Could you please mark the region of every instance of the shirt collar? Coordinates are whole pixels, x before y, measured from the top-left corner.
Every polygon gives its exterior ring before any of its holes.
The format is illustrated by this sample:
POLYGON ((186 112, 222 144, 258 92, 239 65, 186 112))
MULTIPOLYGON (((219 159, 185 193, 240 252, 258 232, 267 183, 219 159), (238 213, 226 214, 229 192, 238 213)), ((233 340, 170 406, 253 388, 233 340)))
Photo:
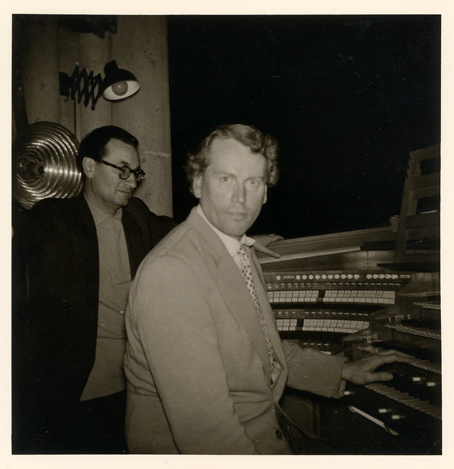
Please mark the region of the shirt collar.
POLYGON ((241 245, 244 244, 250 247, 255 243, 255 240, 243 234, 239 242, 237 239, 225 234, 212 225, 208 220, 205 215, 202 208, 199 203, 196 209, 198 214, 203 218, 219 237, 225 246, 227 250, 232 257, 237 253, 241 245))
POLYGON ((119 218, 121 221, 122 214, 122 210, 120 207, 113 216, 104 211, 96 205, 89 201, 89 200, 84 193, 85 200, 86 200, 91 212, 95 222, 95 225, 98 226, 104 222, 105 220, 109 218, 114 219, 119 218))

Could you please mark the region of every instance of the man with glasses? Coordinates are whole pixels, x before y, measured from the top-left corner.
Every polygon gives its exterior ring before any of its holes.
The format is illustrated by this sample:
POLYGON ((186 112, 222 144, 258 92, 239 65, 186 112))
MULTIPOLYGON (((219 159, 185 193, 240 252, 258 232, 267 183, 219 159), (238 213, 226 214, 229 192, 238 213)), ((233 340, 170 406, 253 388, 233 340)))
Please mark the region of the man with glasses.
POLYGON ((143 258, 176 224, 171 218, 154 215, 140 199, 130 196, 146 174, 140 169, 137 139, 123 129, 113 126, 106 126, 94 130, 81 141, 78 158, 85 179, 82 193, 73 199, 44 199, 34 206, 15 230, 14 242, 19 256, 27 265, 27 299, 20 308, 19 333, 15 338, 19 354, 14 363, 13 426, 13 453, 124 453, 125 381, 123 367, 125 340, 124 314, 130 282, 143 258))

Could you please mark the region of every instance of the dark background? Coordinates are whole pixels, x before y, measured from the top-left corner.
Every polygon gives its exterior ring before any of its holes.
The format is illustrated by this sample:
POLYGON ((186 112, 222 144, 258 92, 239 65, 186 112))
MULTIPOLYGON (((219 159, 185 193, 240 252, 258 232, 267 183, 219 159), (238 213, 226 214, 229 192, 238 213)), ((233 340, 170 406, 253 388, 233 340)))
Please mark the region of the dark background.
POLYGON ((281 178, 276 187, 268 192, 268 200, 250 233, 277 233, 290 238, 376 227, 389 225, 389 217, 399 214, 409 152, 440 142, 441 16, 394 15, 390 16, 169 16, 168 24, 174 215, 179 222, 185 219, 196 200, 189 192, 183 167, 188 149, 217 126, 226 123, 242 123, 252 125, 274 136, 280 143, 281 178))

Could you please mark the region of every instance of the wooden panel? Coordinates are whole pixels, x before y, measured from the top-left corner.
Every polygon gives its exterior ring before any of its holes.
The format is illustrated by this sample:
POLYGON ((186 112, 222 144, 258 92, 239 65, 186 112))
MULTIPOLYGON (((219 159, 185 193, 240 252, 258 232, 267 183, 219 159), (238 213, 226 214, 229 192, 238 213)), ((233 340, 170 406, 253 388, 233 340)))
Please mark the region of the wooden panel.
POLYGON ((418 189, 412 190, 411 196, 413 200, 417 200, 428 197, 436 196, 440 194, 440 186, 430 186, 428 187, 422 187, 418 189))
MULTIPOLYGON (((429 213, 422 215, 416 215, 407 217, 407 222, 406 224, 407 228, 422 226, 439 225, 440 223, 440 212, 435 212, 433 213, 429 213)), ((437 230, 439 230, 439 226, 437 226, 437 230)))
POLYGON ((165 16, 135 16, 118 16, 118 33, 112 36, 112 58, 116 60, 119 67, 131 71, 140 82, 141 88, 136 94, 125 100, 117 101, 112 107, 112 122, 134 134, 140 142, 139 149, 142 167, 146 174, 146 178, 136 190, 135 195, 143 199, 152 211, 160 215, 172 215, 171 145, 170 136, 170 113, 167 38, 167 28, 165 16))
POLYGON ((416 150, 410 153, 412 161, 416 163, 430 159, 435 158, 439 158, 440 156, 440 144, 436 144, 425 148, 416 150))
POLYGON ((22 76, 28 120, 29 124, 42 121, 60 123, 60 109, 59 105, 60 99, 59 89, 58 50, 57 44, 58 36, 58 27, 56 17, 43 15, 37 15, 29 25, 23 35, 21 42, 22 76))
MULTIPOLYGON (((421 175, 421 163, 423 162, 440 158, 440 145, 433 145, 433 146, 418 150, 410 153, 409 166, 405 183, 399 220, 397 237, 395 262, 399 263, 412 261, 408 258, 414 254, 406 252, 408 242, 411 242, 412 248, 416 247, 415 241, 421 241, 421 247, 425 248, 428 242, 436 242, 440 235, 440 222, 439 213, 417 214, 418 200, 440 195, 440 172, 438 171, 429 174, 421 175)), ((427 254, 427 261, 439 260, 439 253, 435 253, 435 257, 431 254, 427 254)), ((419 260, 422 255, 418 255, 419 260)))
POLYGON ((420 188, 433 187, 439 187, 440 183, 440 172, 435 172, 437 173, 432 173, 416 177, 410 181, 410 188, 413 190, 420 188))
MULTIPOLYGON (((319 251, 336 250, 350 247, 355 248, 359 248, 366 242, 394 241, 396 238, 396 234, 390 226, 376 228, 337 233, 284 240, 273 243, 270 247, 284 256, 300 253, 310 253, 315 256, 319 251)), ((270 257, 263 254, 259 253, 259 258, 270 257)))

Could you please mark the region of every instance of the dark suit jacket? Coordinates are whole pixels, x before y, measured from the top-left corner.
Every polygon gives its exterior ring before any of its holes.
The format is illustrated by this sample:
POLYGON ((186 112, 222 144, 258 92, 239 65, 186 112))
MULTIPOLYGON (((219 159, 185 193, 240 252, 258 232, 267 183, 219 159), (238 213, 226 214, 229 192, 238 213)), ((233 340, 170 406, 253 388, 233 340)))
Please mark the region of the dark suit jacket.
MULTIPOLYGON (((98 314, 99 268, 98 244, 95 224, 84 195, 70 199, 45 199, 36 204, 15 227, 13 254, 14 279, 13 288, 16 292, 13 296, 13 336, 14 376, 13 401, 14 441, 28 452, 32 446, 46 446, 46 441, 52 441, 52 432, 61 433, 72 417, 71 411, 80 398, 94 363, 96 347, 98 314), (26 289, 23 283, 25 267, 27 271, 26 289)), ((131 273, 133 278, 142 259, 176 224, 171 218, 154 215, 141 200, 133 197, 123 211, 122 220, 128 249, 131 273)))
POLYGON ((278 422, 279 400, 286 385, 330 397, 338 397, 343 393, 342 371, 345 358, 326 355, 280 340, 256 256, 251 250, 254 282, 276 356, 283 368, 274 386, 270 382, 271 366, 260 321, 241 273, 219 237, 194 209, 187 220, 162 241, 143 261, 131 286, 126 317, 127 339, 125 361, 125 371, 128 382, 126 428, 127 441, 131 452, 144 453, 241 454, 290 454, 290 448, 282 436, 278 422))

